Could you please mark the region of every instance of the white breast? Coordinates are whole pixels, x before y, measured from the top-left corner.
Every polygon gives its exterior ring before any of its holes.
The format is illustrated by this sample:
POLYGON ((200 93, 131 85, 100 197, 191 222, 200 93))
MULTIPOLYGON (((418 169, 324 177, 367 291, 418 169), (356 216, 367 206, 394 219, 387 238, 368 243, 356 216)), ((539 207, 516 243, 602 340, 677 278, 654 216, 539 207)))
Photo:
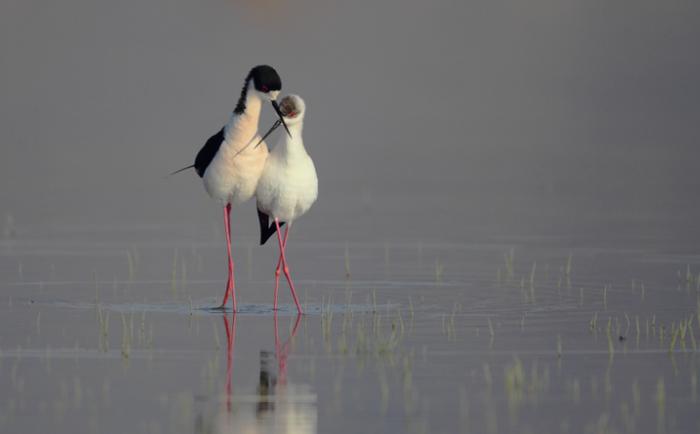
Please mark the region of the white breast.
POLYGON ((258 182, 263 171, 268 154, 267 145, 263 142, 258 147, 254 147, 259 140, 257 133, 257 117, 249 120, 245 116, 238 119, 233 119, 227 127, 224 141, 213 159, 205 171, 203 179, 205 188, 209 195, 223 204, 229 203, 236 204, 243 202, 251 198, 255 193, 258 182))
POLYGON ((265 161, 268 153, 267 146, 263 143, 256 150, 244 151, 237 155, 229 149, 220 150, 210 164, 205 173, 204 180, 205 189, 211 197, 225 203, 238 204, 251 198, 255 193, 257 185, 263 170, 265 161))
MULTIPOLYGON (((257 188, 256 196, 259 209, 274 218, 278 218, 282 221, 291 222, 308 211, 317 198, 318 192, 318 179, 313 161, 306 152, 300 139, 294 139, 284 138, 269 155, 257 188)), ((299 135, 292 131, 293 136, 299 137, 299 135)))

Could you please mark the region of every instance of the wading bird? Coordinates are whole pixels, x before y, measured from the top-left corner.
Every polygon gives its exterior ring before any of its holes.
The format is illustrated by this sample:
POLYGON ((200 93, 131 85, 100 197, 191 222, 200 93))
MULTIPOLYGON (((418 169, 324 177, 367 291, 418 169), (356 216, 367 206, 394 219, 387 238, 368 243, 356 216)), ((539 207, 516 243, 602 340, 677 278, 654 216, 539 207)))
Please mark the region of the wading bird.
POLYGON ((302 138, 303 123, 305 112, 305 104, 301 97, 294 95, 288 95, 281 101, 280 108, 282 116, 265 135, 263 139, 278 127, 287 123, 289 135, 282 138, 269 154, 256 189, 256 196, 261 235, 260 241, 262 246, 276 231, 279 245, 280 254, 275 273, 274 307, 277 311, 278 291, 281 266, 289 285, 291 293, 299 313, 302 311, 289 270, 285 250, 290 229, 294 220, 307 212, 317 198, 318 190, 318 181, 314 163, 306 151, 302 138), (285 222, 288 224, 283 238, 279 227, 285 222), (274 221, 270 225, 270 217, 274 221))
POLYGON ((270 101, 282 124, 289 133, 276 100, 281 88, 281 80, 274 68, 266 65, 260 65, 251 69, 245 80, 240 96, 228 123, 219 131, 208 139, 196 156, 195 163, 172 173, 174 174, 192 167, 202 179, 207 193, 224 207, 224 221, 228 258, 228 278, 225 295, 219 308, 224 309, 229 297, 233 298, 233 311, 237 310, 234 279, 234 264, 231 254, 230 213, 232 205, 246 201, 254 195, 258 181, 263 171, 268 154, 268 147, 258 135, 258 124, 263 102, 270 101), (248 146, 257 141, 257 146, 248 146))

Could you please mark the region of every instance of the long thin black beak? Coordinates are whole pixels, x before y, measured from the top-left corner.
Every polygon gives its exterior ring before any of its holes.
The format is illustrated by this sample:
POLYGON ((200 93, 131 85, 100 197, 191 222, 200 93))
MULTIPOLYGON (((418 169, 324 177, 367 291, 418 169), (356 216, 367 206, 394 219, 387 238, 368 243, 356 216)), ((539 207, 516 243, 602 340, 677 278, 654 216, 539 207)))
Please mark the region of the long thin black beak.
POLYGON ((271 103, 279 118, 286 131, 290 138, 292 137, 290 132, 286 124, 283 119, 284 117, 279 107, 278 103, 274 100, 272 100, 271 103))
POLYGON ((256 148, 274 131, 281 125, 284 123, 282 121, 278 119, 274 123, 271 128, 267 131, 261 139, 256 145, 255 148, 256 148))

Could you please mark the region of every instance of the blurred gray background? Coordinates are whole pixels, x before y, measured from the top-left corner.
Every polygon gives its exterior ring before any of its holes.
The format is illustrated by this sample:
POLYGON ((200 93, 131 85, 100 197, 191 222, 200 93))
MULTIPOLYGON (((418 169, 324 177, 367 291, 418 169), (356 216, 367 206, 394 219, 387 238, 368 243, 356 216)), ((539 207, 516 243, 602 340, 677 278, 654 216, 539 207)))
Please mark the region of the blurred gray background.
MULTIPOLYGON (((165 178, 166 173, 190 163, 203 142, 226 122, 250 66, 265 62, 277 68, 283 78, 283 91, 302 94, 309 107, 304 140, 316 163, 321 183, 319 203, 300 222, 299 236, 310 240, 466 240, 502 234, 536 236, 571 234, 582 239, 612 236, 699 239, 696 228, 700 129, 700 3, 689 1, 518 1, 294 1, 154 0, 144 1, 68 0, 64 2, 5 0, 0 4, 0 130, 2 134, 0 213, 37 228, 67 225, 101 228, 128 226, 218 227, 221 209, 208 198, 194 172, 165 178)), ((257 224, 252 203, 234 211, 234 236, 256 237, 257 224)), ((268 109, 262 125, 273 122, 268 109)))

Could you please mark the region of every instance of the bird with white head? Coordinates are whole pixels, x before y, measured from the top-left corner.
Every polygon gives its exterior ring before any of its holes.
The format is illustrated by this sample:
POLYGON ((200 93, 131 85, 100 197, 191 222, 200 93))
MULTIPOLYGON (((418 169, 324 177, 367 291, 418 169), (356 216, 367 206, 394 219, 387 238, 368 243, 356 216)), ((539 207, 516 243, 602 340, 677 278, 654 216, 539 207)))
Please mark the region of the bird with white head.
POLYGON ((304 100, 297 95, 289 95, 282 99, 280 106, 282 117, 264 137, 285 123, 288 127, 289 136, 283 136, 269 154, 256 189, 256 197, 261 234, 260 244, 264 244, 276 231, 280 251, 280 255, 275 273, 274 309, 277 310, 279 280, 281 266, 289 285, 298 313, 302 312, 288 266, 285 250, 290 229, 294 220, 307 212, 316 200, 318 195, 318 180, 314 163, 304 147, 302 133, 306 108, 304 100), (288 225, 283 238, 279 228, 285 221, 288 225), (270 225, 270 217, 274 222, 270 225))

